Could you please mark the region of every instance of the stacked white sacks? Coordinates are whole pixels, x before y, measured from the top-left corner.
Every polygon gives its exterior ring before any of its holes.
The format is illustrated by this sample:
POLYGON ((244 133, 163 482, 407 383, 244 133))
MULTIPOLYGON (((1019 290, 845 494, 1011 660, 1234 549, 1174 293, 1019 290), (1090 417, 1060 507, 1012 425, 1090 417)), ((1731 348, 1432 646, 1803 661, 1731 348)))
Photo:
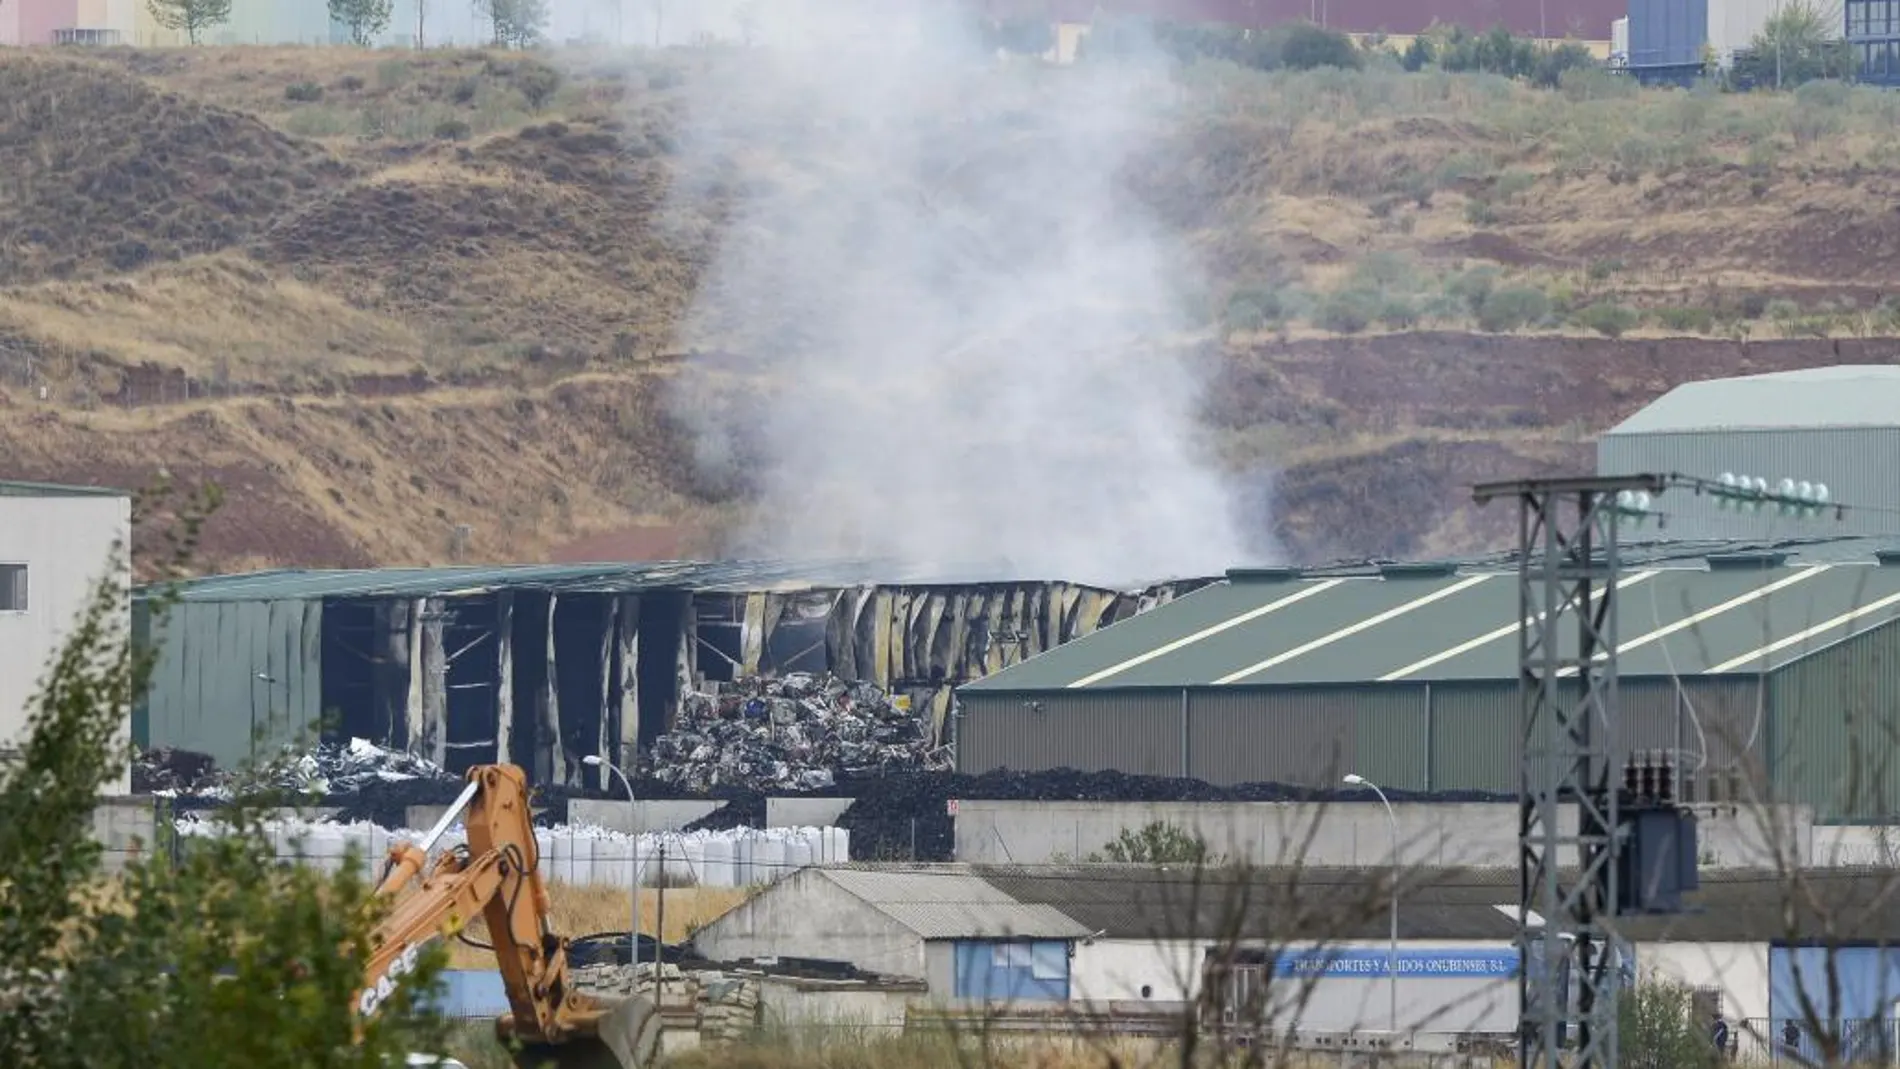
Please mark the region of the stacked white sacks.
MULTIPOLYGON (((636 837, 596 826, 567 825, 536 829, 535 840, 544 879, 569 885, 630 887, 637 869, 642 886, 667 886, 740 887, 771 883, 806 865, 849 862, 850 834, 841 827, 816 827, 644 833, 636 837)), ((286 817, 264 821, 262 828, 278 858, 336 873, 353 850, 373 878, 393 842, 421 840, 421 831, 385 829, 369 823, 314 822, 286 817)), ((214 820, 186 817, 176 823, 181 834, 214 836, 223 827, 214 820)), ((459 826, 447 831, 435 848, 437 852, 466 844, 465 830, 459 826)))

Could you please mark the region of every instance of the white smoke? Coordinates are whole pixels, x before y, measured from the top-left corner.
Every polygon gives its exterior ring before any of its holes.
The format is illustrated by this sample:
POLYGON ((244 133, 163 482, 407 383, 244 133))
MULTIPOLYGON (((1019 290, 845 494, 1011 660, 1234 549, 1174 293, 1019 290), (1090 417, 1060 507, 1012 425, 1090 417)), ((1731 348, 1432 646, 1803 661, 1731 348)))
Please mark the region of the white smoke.
POLYGON ((780 0, 763 6, 751 30, 758 47, 706 64, 689 78, 675 198, 699 202, 719 191, 734 205, 696 299, 683 343, 745 354, 772 384, 765 413, 743 423, 707 416, 706 394, 726 372, 708 361, 689 369, 674 399, 675 415, 697 428, 700 462, 714 470, 748 453, 762 459, 760 520, 738 549, 766 556, 889 558, 936 569, 1001 560, 1012 574, 1109 582, 1220 572, 1246 556, 1235 494, 1201 440, 1196 418, 1209 370, 1191 361, 1186 295, 1196 288, 1185 252, 1122 190, 1117 173, 1158 134, 1173 91, 1163 70, 1124 62, 1055 66, 987 51, 963 4, 780 0))

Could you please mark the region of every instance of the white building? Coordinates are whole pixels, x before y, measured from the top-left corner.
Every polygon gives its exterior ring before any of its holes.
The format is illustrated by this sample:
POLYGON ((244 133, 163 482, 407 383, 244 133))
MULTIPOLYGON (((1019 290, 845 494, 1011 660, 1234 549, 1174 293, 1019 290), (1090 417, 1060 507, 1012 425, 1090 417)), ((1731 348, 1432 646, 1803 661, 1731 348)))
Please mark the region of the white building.
MULTIPOLYGON (((16 751, 25 734, 30 704, 54 656, 98 584, 114 566, 114 546, 130 552, 130 495, 118 490, 0 481, 0 753, 16 751)), ((118 626, 130 629, 129 573, 122 556, 116 566, 118 580, 126 592, 118 626)), ((129 793, 129 774, 123 774, 115 790, 117 794, 129 793)), ((130 735, 129 708, 125 732, 130 735)))
MULTIPOLYGON (((1517 1025, 1516 868, 1403 869, 1400 878, 1397 946, 1391 943, 1390 871, 1377 867, 1207 869, 1129 865, 860 865, 803 869, 701 930, 698 949, 715 959, 791 956, 837 960, 877 973, 926 980, 932 999, 1088 1004, 1127 1014, 1146 1006, 1160 1016, 1208 1011, 1305 1035, 1398 1031, 1418 1035, 1511 1037, 1517 1025)), ((1900 918, 1890 903, 1900 873, 1889 867, 1829 867, 1800 871, 1795 884, 1771 869, 1707 871, 1683 915, 1619 917, 1625 982, 1666 980, 1693 988, 1701 1012, 1721 1012, 1747 1054, 1764 1054, 1794 1029, 1804 1052, 1811 1044, 1802 992, 1821 1020, 1856 1035, 1884 1035, 1867 1022, 1892 1019, 1900 978, 1900 918)))

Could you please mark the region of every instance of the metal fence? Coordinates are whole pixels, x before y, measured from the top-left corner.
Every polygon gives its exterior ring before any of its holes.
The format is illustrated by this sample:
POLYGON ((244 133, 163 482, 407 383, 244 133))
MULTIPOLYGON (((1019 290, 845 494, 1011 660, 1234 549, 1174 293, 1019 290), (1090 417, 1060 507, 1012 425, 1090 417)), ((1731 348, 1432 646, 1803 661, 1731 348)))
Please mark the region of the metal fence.
POLYGON ((1740 1060, 1773 1062, 1799 1066, 1896 1064, 1900 1059, 1900 1018, 1847 1019, 1822 1022, 1820 1029, 1810 1029, 1806 1020, 1757 1018, 1745 1021, 1734 1041, 1735 1054, 1740 1060))

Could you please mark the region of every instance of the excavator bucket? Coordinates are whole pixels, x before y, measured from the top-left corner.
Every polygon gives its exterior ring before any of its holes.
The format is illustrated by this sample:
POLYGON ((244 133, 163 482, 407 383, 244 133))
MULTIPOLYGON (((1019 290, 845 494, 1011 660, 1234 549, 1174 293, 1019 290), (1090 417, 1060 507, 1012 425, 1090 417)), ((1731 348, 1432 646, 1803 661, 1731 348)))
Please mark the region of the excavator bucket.
POLYGON ((604 1011, 595 1020, 586 1035, 579 1035, 560 1043, 523 1043, 512 1058, 519 1069, 650 1069, 657 1061, 660 1036, 660 1020, 654 1002, 645 996, 633 996, 620 1000, 601 999, 604 1011))

